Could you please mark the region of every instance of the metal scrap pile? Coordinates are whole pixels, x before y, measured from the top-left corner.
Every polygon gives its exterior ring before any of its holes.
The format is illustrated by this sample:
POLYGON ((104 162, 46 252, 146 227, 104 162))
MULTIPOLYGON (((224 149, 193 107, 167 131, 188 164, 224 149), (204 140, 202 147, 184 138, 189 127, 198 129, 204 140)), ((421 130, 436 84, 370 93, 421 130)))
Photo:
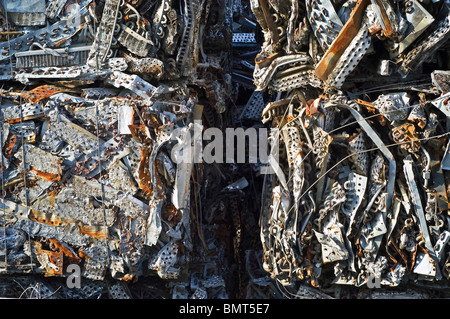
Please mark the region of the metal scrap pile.
POLYGON ((274 175, 266 175, 263 193, 264 199, 260 221, 264 269, 295 296, 299 285, 306 283, 334 294, 334 287, 364 286, 369 288, 392 287, 448 288, 450 276, 450 259, 448 243, 450 236, 449 196, 450 192, 449 115, 449 69, 450 5, 449 1, 308 0, 304 1, 251 1, 252 9, 263 32, 264 42, 255 60, 254 80, 258 91, 265 92, 265 106, 261 120, 280 130, 273 130, 272 142, 280 140, 279 161, 271 161, 274 175))

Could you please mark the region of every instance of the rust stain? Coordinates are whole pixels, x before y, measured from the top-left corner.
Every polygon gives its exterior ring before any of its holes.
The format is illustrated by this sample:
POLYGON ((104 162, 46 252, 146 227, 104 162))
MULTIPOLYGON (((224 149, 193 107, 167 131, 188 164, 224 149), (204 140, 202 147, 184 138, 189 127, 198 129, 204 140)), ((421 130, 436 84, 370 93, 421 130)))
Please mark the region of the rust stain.
POLYGON ((146 145, 150 145, 152 144, 152 140, 147 136, 146 129, 147 127, 144 125, 128 125, 129 128, 132 136, 138 141, 142 144, 146 145))
POLYGON ((316 99, 311 99, 307 101, 306 108, 306 115, 309 116, 316 114, 319 110, 319 107, 322 100, 323 96, 321 96, 316 99))
POLYGON ((63 271, 63 252, 56 252, 49 250, 42 249, 42 244, 38 242, 34 242, 35 246, 35 252, 38 259, 44 266, 46 271, 44 275, 46 277, 58 275, 62 275, 63 271))
POLYGON ((81 258, 80 258, 69 249, 62 244, 57 240, 53 238, 49 238, 49 241, 61 252, 67 257, 72 259, 77 263, 81 262, 81 258))
POLYGON ((361 24, 364 12, 370 1, 371 0, 359 0, 353 10, 349 19, 343 27, 337 37, 333 42, 315 69, 315 74, 320 80, 326 81, 329 75, 332 71, 345 50, 359 31, 361 24))
POLYGON ((88 259, 90 258, 88 254, 87 254, 82 250, 80 249, 78 253, 81 258, 88 259))
POLYGON ((360 99, 356 99, 355 102, 367 108, 367 110, 371 113, 375 114, 376 109, 375 108, 373 103, 372 102, 368 102, 360 99))
POLYGON ((31 210, 28 216, 29 219, 38 222, 54 226, 59 226, 64 225, 75 222, 76 220, 69 218, 67 218, 61 217, 51 213, 46 213, 40 212, 33 210, 31 210))
POLYGON ((369 34, 372 36, 379 32, 383 30, 381 26, 372 26, 370 27, 369 28, 369 34))
POLYGON ((141 147, 140 146, 141 155, 141 159, 140 164, 138 169, 139 183, 140 188, 147 194, 150 195, 152 194, 152 188, 151 177, 148 172, 149 164, 149 153, 145 148, 141 147))
POLYGON ((55 204, 56 195, 56 191, 54 190, 53 190, 49 192, 50 202, 50 206, 52 206, 52 208, 55 204))
POLYGON ((422 119, 418 117, 410 117, 412 118, 408 119, 414 123, 416 123, 419 127, 420 128, 425 128, 426 124, 426 122, 422 119))
POLYGON ((415 129, 414 125, 410 123, 406 123, 398 127, 392 128, 392 135, 394 142, 400 144, 400 147, 407 150, 417 151, 419 148, 418 136, 415 129))
POLYGON ((392 27, 391 23, 384 7, 384 6, 380 0, 376 0, 376 4, 377 4, 380 10, 381 15, 386 28, 383 32, 384 35, 389 38, 393 38, 395 35, 395 33, 392 27))
MULTIPOLYGON (((12 119, 7 121, 8 124, 15 124, 20 122, 20 118, 18 119, 12 119)), ((24 121, 29 119, 28 117, 24 117, 23 119, 24 121)))
MULTIPOLYGON (((374 106, 375 105, 371 102, 369 102, 359 99, 354 100, 360 105, 366 108, 367 111, 372 114, 377 114, 376 109, 374 106)), ((386 124, 386 119, 383 115, 379 114, 375 117, 378 119, 381 126, 385 126, 386 124)))
POLYGON ((76 35, 79 31, 83 29, 85 25, 84 21, 83 23, 80 23, 80 26, 76 29, 78 30, 75 30, 74 34, 68 38, 62 39, 59 41, 55 43, 55 47, 57 48, 58 47, 62 44, 64 43, 71 38, 76 35))
POLYGON ((255 58, 255 64, 259 65, 262 68, 268 66, 273 60, 282 55, 282 53, 280 52, 276 52, 272 54, 271 54, 268 56, 266 56, 260 53, 257 54, 255 58))
POLYGON ((131 281, 132 281, 134 277, 135 276, 131 274, 127 274, 122 278, 121 279, 121 280, 126 282, 131 281))
POLYGON ((56 86, 50 85, 44 85, 37 87, 29 91, 23 92, 20 97, 30 100, 32 103, 36 103, 43 99, 47 98, 51 96, 56 93, 62 92, 67 90, 64 89, 56 86))
POLYGON ((174 205, 170 204, 165 207, 165 211, 163 212, 162 217, 165 221, 167 221, 169 225, 173 227, 178 224, 181 219, 179 214, 178 211, 174 205))
POLYGON ((352 135, 347 139, 349 143, 350 142, 351 142, 355 140, 361 133, 362 132, 357 132, 359 133, 356 133, 352 135))
POLYGON ((15 145, 17 141, 17 135, 13 134, 14 133, 9 133, 9 134, 3 149, 3 154, 6 158, 10 158, 12 152, 15 145))

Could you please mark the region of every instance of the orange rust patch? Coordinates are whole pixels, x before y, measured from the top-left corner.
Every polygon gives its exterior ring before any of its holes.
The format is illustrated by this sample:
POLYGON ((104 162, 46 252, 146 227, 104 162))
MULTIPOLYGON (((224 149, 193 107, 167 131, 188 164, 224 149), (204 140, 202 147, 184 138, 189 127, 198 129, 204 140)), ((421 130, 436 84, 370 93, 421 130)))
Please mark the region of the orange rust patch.
POLYGON ((372 36, 379 32, 383 30, 381 26, 371 26, 373 27, 369 27, 369 34, 372 36))
POLYGON ((62 39, 59 41, 55 43, 55 47, 57 48, 62 44, 72 37, 73 36, 77 34, 78 32, 84 28, 85 23, 83 23, 85 22, 81 23, 77 30, 76 29, 74 33, 71 37, 62 39))
POLYGON ((81 258, 87 259, 91 258, 87 255, 89 254, 87 254, 80 249, 78 253, 81 258))
POLYGON ((152 188, 151 177, 148 172, 149 164, 149 151, 144 148, 140 146, 141 155, 141 159, 138 171, 139 181, 139 185, 141 189, 145 191, 145 193, 149 195, 152 194, 152 188))
POLYGON ((139 131, 140 131, 146 128, 145 127, 144 125, 128 125, 128 126, 133 137, 138 138, 139 138, 139 131))
POLYGON ((307 101, 306 108, 306 115, 309 116, 310 116, 317 113, 318 112, 320 103, 322 98, 320 97, 316 99, 311 99, 307 101))
POLYGON ((42 245, 38 242, 34 242, 35 246, 35 252, 38 259, 40 263, 44 265, 46 272, 44 275, 47 277, 49 276, 62 275, 63 271, 63 252, 56 252, 42 249, 42 245))
MULTIPOLYGON (((19 119, 15 119, 9 120, 6 122, 9 124, 15 124, 20 122, 20 117, 19 119)), ((25 120, 27 120, 27 118, 22 119, 25 120)))
POLYGON ((367 108, 367 110, 371 113, 375 114, 376 109, 375 108, 373 103, 372 102, 368 102, 360 99, 356 99, 355 102, 367 108))
POLYGON ((267 66, 275 59, 280 56, 281 56, 281 52, 276 52, 268 56, 265 56, 260 53, 257 54, 255 58, 255 64, 259 65, 262 68, 267 66))
POLYGON ((173 205, 170 204, 165 207, 165 211, 162 215, 162 218, 169 223, 169 225, 173 227, 174 226, 178 224, 181 219, 180 218, 178 211, 174 205, 173 205))
POLYGON ((127 274, 122 278, 120 279, 123 281, 127 281, 125 282, 133 280, 134 276, 131 274, 127 274))
POLYGON ((132 136, 138 141, 142 144, 150 144, 153 142, 152 141, 148 136, 146 130, 147 127, 144 125, 128 125, 129 128, 132 136))
POLYGON ((64 225, 75 222, 75 220, 70 218, 65 218, 55 215, 51 213, 44 213, 33 210, 31 210, 28 216, 29 219, 38 222, 54 226, 59 226, 64 225))
MULTIPOLYGON (((368 112, 372 114, 376 114, 376 108, 375 108, 373 103, 369 102, 360 99, 356 99, 358 100, 355 100, 358 104, 364 106, 368 112)), ((379 121, 381 126, 385 126, 386 124, 386 120, 384 116, 380 114, 376 117, 379 121)))
POLYGON ((49 97, 56 93, 62 92, 65 90, 64 89, 51 85, 44 85, 37 87, 29 91, 23 92, 20 97, 30 100, 33 104, 41 100, 49 97))
POLYGON ((3 153, 6 158, 9 158, 11 155, 13 149, 17 141, 17 135, 13 134, 14 133, 9 133, 9 134, 3 149, 3 153))
POLYGON ((380 0, 375 0, 380 10, 380 11, 382 18, 383 21, 386 27, 386 30, 383 31, 384 35, 389 38, 392 38, 395 34, 394 30, 393 30, 392 26, 385 9, 384 6, 380 0))

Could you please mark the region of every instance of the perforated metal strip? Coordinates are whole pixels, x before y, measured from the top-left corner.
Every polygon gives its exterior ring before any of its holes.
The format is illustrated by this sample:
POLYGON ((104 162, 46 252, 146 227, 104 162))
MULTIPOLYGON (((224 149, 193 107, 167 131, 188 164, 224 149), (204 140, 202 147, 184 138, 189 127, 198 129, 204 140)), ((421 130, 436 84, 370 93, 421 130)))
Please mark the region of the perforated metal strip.
POLYGON ((119 10, 120 0, 106 0, 104 9, 103 13, 96 35, 95 39, 88 56, 87 64, 92 67, 99 69, 107 57, 111 44, 113 36, 117 18, 119 10))

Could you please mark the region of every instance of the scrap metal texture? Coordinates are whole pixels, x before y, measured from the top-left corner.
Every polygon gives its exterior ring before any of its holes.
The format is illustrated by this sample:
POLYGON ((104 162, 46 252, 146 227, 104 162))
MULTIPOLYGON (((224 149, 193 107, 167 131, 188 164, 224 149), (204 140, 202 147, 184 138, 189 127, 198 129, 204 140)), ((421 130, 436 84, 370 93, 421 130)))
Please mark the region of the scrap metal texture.
POLYGON ((106 299, 161 298, 219 299, 234 298, 448 298, 450 294, 450 140, 450 54, 450 1, 312 0, 267 1, 263 0, 49 0, 3 1, 0 16, 0 152, 1 164, 0 223, 0 297, 25 298, 102 298, 106 299), (244 163, 231 159, 212 163, 194 151, 208 147, 207 128, 223 134, 230 129, 258 130, 258 144, 267 143, 266 153, 250 154, 251 147, 232 145, 238 156, 255 159, 244 163), (73 271, 80 270, 79 284, 72 275, 73 271))

